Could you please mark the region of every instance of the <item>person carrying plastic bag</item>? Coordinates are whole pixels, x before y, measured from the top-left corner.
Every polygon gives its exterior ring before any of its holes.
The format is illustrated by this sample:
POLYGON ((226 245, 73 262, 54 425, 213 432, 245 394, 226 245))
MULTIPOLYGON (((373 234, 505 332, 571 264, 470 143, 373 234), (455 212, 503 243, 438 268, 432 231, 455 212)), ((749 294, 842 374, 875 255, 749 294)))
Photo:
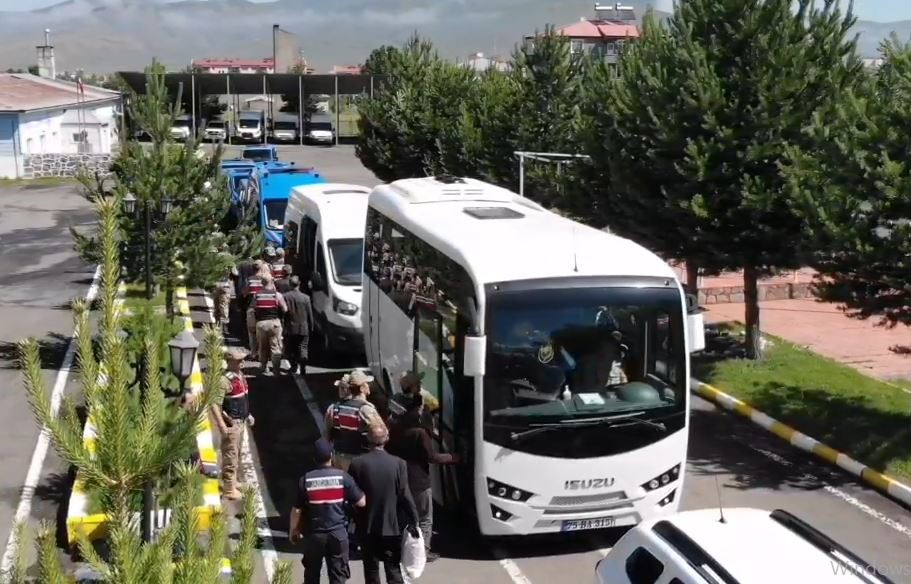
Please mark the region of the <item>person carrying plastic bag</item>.
POLYGON ((423 573, 426 566, 426 552, 424 540, 421 531, 412 525, 407 528, 403 534, 402 539, 401 562, 401 569, 406 581, 419 578, 423 573))

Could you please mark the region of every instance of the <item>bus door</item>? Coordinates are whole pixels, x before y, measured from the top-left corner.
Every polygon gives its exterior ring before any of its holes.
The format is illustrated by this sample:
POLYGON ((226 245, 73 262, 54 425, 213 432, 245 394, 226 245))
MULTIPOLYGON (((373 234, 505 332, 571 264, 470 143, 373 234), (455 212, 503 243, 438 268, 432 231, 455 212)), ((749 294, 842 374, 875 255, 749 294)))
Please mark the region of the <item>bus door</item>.
MULTIPOLYGON (((454 430, 454 418, 452 386, 450 378, 444 371, 454 357, 453 352, 447 349, 448 339, 444 339, 443 328, 443 320, 431 302, 415 300, 414 313, 414 350, 413 369, 422 379, 422 387, 434 398, 429 400, 425 399, 425 408, 432 411, 433 428, 432 432, 434 447, 439 452, 452 453, 457 452, 456 436, 454 430)), ((434 495, 443 506, 450 507, 456 504, 459 499, 454 470, 452 465, 433 465, 431 470, 434 495)))

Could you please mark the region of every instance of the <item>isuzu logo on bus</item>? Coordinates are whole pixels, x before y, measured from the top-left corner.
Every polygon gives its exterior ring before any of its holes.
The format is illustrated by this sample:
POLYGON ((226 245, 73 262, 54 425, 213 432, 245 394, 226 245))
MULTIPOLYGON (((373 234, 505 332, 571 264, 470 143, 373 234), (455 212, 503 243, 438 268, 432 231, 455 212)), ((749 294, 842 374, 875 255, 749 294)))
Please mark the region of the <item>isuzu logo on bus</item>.
POLYGON ((575 490, 592 489, 610 487, 614 485, 615 479, 613 478, 597 478, 595 479, 571 480, 565 481, 564 485, 566 490, 575 490))

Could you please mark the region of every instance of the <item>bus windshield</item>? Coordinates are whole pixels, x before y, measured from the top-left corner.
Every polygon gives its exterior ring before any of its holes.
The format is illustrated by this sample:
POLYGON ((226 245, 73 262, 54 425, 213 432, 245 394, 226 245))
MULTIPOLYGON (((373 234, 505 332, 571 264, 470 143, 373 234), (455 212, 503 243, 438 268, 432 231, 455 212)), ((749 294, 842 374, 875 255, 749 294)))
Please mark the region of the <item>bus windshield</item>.
POLYGON ((265 225, 270 231, 283 231, 284 217, 288 202, 287 199, 271 199, 263 202, 265 225))
POLYGON ((488 301, 488 357, 484 387, 485 439, 513 449, 542 455, 572 458, 603 456, 642 447, 683 426, 686 388, 683 311, 678 288, 604 288, 600 287, 509 291, 493 293, 488 301))
POLYGON ((342 285, 353 286, 361 284, 361 276, 363 256, 363 239, 357 238, 353 239, 334 239, 327 242, 332 265, 333 276, 336 282, 342 285))

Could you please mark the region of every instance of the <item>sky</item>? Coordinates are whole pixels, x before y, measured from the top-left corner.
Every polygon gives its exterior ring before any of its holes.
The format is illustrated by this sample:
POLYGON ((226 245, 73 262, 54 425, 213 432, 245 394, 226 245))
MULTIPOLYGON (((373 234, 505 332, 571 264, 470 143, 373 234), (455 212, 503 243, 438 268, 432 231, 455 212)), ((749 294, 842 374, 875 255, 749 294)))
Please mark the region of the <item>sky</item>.
MULTIPOLYGON (((911 0, 855 0, 854 5, 855 13, 859 19, 886 22, 904 20, 911 20, 911 0)), ((28 10, 45 7, 60 2, 60 0, 0 0, 0 10, 28 10)), ((657 8, 667 10, 672 4, 673 0, 652 0, 657 8)), ((254 1, 264 1, 262 0, 250 0, 254 1)))

